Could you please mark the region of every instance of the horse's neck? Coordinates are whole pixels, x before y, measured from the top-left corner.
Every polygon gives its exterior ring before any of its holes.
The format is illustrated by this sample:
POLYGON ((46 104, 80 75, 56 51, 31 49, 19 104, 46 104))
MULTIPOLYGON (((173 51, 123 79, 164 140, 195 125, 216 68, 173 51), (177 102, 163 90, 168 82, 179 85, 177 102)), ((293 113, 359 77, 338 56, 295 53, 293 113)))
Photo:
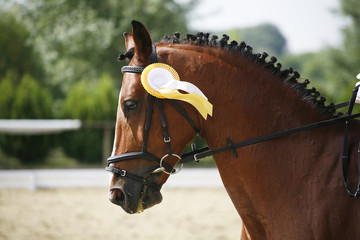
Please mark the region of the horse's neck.
POLYGON ((204 122, 205 128, 203 132, 204 136, 212 147, 219 147, 225 139, 218 139, 222 136, 232 137, 234 141, 238 141, 288 129, 324 119, 324 117, 314 109, 293 90, 280 79, 262 66, 246 58, 221 49, 182 45, 177 46, 172 44, 171 48, 165 48, 165 61, 170 63, 180 74, 181 80, 192 82, 202 90, 214 106, 213 117, 204 122))
MULTIPOLYGON (((280 79, 259 65, 244 57, 236 56, 230 53, 217 49, 198 49, 194 46, 188 46, 182 49, 178 47, 171 49, 165 57, 166 61, 179 71, 182 80, 192 82, 200 88, 214 106, 213 116, 204 121, 202 125, 203 136, 207 141, 210 148, 214 149, 226 145, 226 138, 230 138, 234 143, 272 133, 286 130, 321 120, 326 119, 280 79)), ((316 178, 316 174, 332 174, 331 161, 319 167, 325 160, 320 158, 321 154, 327 154, 332 146, 326 144, 327 139, 316 139, 314 133, 306 134, 300 134, 236 150, 238 154, 237 158, 233 157, 229 151, 214 156, 225 186, 245 223, 253 224, 252 230, 263 231, 261 221, 275 216, 282 208, 286 209, 288 204, 300 204, 290 199, 290 195, 296 195, 302 186, 296 186, 306 179, 316 178), (285 183, 290 184, 289 188, 281 186, 285 183), (272 210, 264 205, 273 206, 272 210), (316 141, 321 141, 323 145, 319 145, 316 141)), ((337 144, 341 145, 342 137, 327 137, 337 144)), ((294 205, 288 209, 297 209, 294 205)))

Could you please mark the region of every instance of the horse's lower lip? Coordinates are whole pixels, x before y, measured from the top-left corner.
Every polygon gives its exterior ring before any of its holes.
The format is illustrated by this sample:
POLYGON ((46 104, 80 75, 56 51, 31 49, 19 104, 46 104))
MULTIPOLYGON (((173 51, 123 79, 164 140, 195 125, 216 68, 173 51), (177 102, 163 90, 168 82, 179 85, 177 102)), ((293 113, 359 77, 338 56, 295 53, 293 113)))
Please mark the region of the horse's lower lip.
POLYGON ((160 203, 162 200, 162 194, 160 193, 160 189, 148 188, 144 197, 141 201, 142 201, 143 210, 144 210, 153 206, 160 203))

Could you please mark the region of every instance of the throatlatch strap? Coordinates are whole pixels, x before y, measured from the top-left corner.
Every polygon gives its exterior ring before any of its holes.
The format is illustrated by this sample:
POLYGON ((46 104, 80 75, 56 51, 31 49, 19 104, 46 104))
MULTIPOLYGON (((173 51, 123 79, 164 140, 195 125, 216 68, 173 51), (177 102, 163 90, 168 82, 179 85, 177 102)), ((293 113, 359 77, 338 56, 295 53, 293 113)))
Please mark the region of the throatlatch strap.
POLYGON ((176 108, 180 113, 187 121, 194 130, 195 132, 199 134, 200 132, 199 128, 198 128, 194 122, 190 117, 186 111, 182 108, 178 102, 172 99, 171 98, 171 102, 176 108))

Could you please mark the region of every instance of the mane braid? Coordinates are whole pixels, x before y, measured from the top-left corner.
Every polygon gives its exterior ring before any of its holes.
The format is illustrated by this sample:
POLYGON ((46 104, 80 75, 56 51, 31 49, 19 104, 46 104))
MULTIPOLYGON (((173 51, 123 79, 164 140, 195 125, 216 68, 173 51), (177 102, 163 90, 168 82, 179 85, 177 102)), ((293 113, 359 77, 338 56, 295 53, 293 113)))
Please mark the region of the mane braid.
POLYGON ((297 82, 301 75, 296 71, 294 71, 291 67, 287 69, 282 70, 282 67, 281 63, 277 63, 276 57, 271 57, 269 61, 267 61, 268 54, 266 52, 253 54, 253 48, 242 41, 239 45, 235 40, 228 44, 229 36, 224 33, 222 37, 218 42, 219 37, 213 34, 210 39, 210 33, 205 33, 200 32, 196 35, 192 34, 186 34, 186 38, 180 39, 180 33, 176 32, 173 36, 165 36, 161 41, 161 43, 183 44, 190 44, 209 47, 217 47, 243 56, 262 66, 273 74, 279 77, 285 83, 298 93, 302 98, 308 102, 321 113, 330 118, 335 118, 344 114, 336 111, 335 105, 331 102, 330 105, 325 105, 326 98, 322 96, 315 88, 308 89, 307 85, 311 82, 307 79, 301 83, 297 82))

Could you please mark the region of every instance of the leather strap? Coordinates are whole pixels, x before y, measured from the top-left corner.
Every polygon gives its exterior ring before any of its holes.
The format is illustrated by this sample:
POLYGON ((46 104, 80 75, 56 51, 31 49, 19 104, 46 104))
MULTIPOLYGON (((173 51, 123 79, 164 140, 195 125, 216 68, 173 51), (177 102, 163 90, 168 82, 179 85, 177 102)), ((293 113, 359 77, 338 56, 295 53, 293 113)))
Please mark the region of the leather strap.
POLYGON ((300 127, 281 132, 275 133, 260 137, 233 144, 220 148, 213 150, 207 150, 207 148, 200 149, 194 154, 190 153, 186 153, 182 155, 182 162, 196 161, 209 156, 222 152, 255 144, 267 141, 286 136, 303 131, 316 129, 321 127, 330 125, 336 122, 340 122, 353 119, 360 117, 360 113, 351 115, 340 117, 310 124, 300 127))
POLYGON ((158 58, 156 52, 156 47, 154 43, 152 46, 152 54, 150 58, 151 65, 152 63, 156 63, 158 62, 158 58))
MULTIPOLYGON (((342 160, 342 168, 344 185, 347 192, 351 197, 358 198, 360 195, 360 144, 359 142, 358 153, 358 179, 357 188, 355 192, 353 194, 350 190, 347 183, 347 175, 349 164, 350 157, 349 150, 349 143, 348 136, 350 121, 346 119, 345 126, 345 131, 344 144, 342 160)), ((353 89, 351 100, 349 102, 348 107, 347 116, 351 116, 358 90, 359 90, 359 86, 358 86, 353 89)))
MULTIPOLYGON (((108 165, 111 165, 109 164, 114 163, 128 160, 139 159, 144 159, 160 164, 161 159, 160 159, 152 154, 147 152, 128 152, 130 153, 126 153, 119 155, 113 156, 108 158, 107 161, 108 165)), ((162 166, 166 168, 169 172, 173 170, 173 167, 169 164, 165 162, 162 162, 162 166)))
MULTIPOLYGON (((107 158, 108 166, 106 170, 117 174, 121 176, 126 171, 108 165, 114 163, 128 160, 137 159, 144 159, 155 162, 164 167, 167 172, 173 172, 174 169, 171 165, 150 153, 147 152, 147 145, 149 140, 149 136, 153 111, 153 105, 155 97, 149 94, 149 99, 146 120, 144 128, 144 136, 142 148, 142 152, 131 152, 118 155, 107 158)), ((163 130, 164 136, 164 140, 169 156, 172 156, 171 142, 166 122, 161 99, 157 99, 161 122, 163 130)), ((122 72, 128 72, 132 73, 141 74, 145 67, 133 66, 122 66, 122 72)), ((158 62, 155 45, 152 46, 153 51, 150 59, 152 64, 158 62)), ((129 176, 136 176, 129 173, 125 173, 129 176)))
POLYGON ((142 72, 145 68, 146 67, 134 66, 124 66, 121 68, 121 72, 124 73, 126 72, 131 73, 141 74, 142 72))
POLYGON ((194 122, 190 117, 186 111, 182 108, 178 102, 172 99, 171 98, 171 102, 176 108, 179 112, 187 121, 194 130, 195 132, 199 134, 200 132, 199 128, 198 128, 194 122))
POLYGON ((346 101, 348 102, 345 102, 334 105, 334 108, 337 109, 342 108, 348 106, 350 101, 346 101))
POLYGON ((147 181, 146 178, 140 177, 136 175, 130 173, 125 170, 124 170, 110 166, 109 166, 105 168, 106 171, 111 172, 115 174, 120 177, 126 177, 138 182, 142 183, 142 184, 150 186, 154 188, 159 188, 159 186, 154 183, 150 182, 147 181))
MULTIPOLYGON (((121 72, 124 73, 126 72, 131 73, 141 74, 145 67, 137 66, 124 66, 121 68, 121 72)), ((156 63, 158 62, 158 58, 157 57, 155 44, 153 44, 152 47, 152 54, 150 58, 151 65, 152 63, 156 63)))
POLYGON ((161 122, 164 138, 165 139, 163 139, 166 145, 167 150, 168 154, 168 156, 172 156, 171 143, 171 139, 168 132, 168 129, 165 117, 163 110, 162 100, 161 99, 157 99, 157 101, 159 112, 161 122))

